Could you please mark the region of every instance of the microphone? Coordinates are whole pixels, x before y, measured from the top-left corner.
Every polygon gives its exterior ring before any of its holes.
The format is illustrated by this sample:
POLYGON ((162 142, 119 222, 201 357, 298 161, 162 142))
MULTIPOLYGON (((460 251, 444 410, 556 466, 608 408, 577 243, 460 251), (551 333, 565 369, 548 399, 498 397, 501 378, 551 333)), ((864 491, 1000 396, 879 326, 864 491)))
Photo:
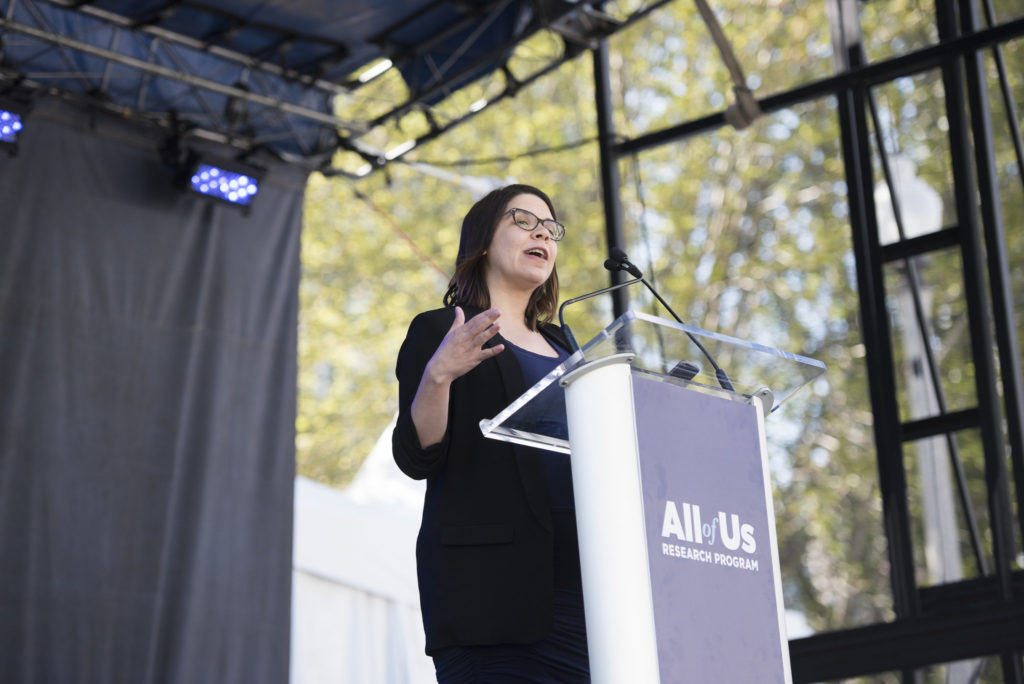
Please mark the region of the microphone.
MULTIPOLYGON (((625 283, 642 282, 680 325, 685 323, 647 280, 643 278, 643 273, 636 265, 629 261, 627 254, 617 246, 610 249, 610 258, 605 261, 605 267, 611 270, 624 270, 636 279, 625 283)), ((687 332, 687 335, 709 361, 715 372, 715 376, 722 388, 728 391, 736 391, 725 371, 720 368, 712 356, 705 348, 691 333, 687 332)), ((681 377, 692 369, 688 368, 682 373, 681 363, 677 365, 670 374, 681 377)), ((690 377, 696 372, 695 370, 690 377)))
MULTIPOLYGON (((643 279, 643 275, 641 271, 637 266, 630 262, 626 253, 620 248, 616 246, 611 248, 610 253, 610 258, 605 261, 605 268, 612 270, 625 270, 635 278, 643 279)), ((652 287, 644 281, 648 288, 652 287)))

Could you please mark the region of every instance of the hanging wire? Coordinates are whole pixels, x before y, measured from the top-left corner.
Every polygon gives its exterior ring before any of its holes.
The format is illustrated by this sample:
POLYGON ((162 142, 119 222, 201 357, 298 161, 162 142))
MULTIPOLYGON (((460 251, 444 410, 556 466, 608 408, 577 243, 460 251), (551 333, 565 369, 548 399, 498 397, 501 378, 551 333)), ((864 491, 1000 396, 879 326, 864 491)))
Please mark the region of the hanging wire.
POLYGON ((573 141, 562 145, 536 148, 512 156, 499 156, 487 158, 463 159, 454 161, 411 159, 401 158, 394 160, 398 162, 417 163, 440 167, 457 167, 503 163, 510 163, 517 160, 574 149, 596 141, 598 137, 594 136, 573 141))
POLYGON ((648 209, 640 169, 638 154, 634 153, 631 157, 636 195, 640 209, 638 220, 640 239, 645 249, 648 275, 648 280, 657 288, 653 250, 651 244, 649 227, 646 218, 648 209))
POLYGON ((450 277, 430 256, 420 249, 413 239, 407 234, 389 214, 382 209, 367 196, 358 189, 353 182, 351 185, 353 192, 357 198, 364 202, 369 208, 377 214, 391 227, 393 231, 413 249, 419 260, 431 267, 434 270, 443 278, 445 283, 450 282, 450 277))
MULTIPOLYGON (((646 254, 647 278, 654 289, 658 289, 654 266, 653 253, 650 242, 650 233, 646 219, 647 207, 639 165, 638 154, 634 153, 631 157, 636 196, 640 207, 638 222, 641 242, 644 246, 646 254)), ((666 365, 665 372, 669 373, 669 360, 666 355, 665 344, 663 336, 663 326, 655 326, 656 335, 661 358, 664 359, 666 365)))

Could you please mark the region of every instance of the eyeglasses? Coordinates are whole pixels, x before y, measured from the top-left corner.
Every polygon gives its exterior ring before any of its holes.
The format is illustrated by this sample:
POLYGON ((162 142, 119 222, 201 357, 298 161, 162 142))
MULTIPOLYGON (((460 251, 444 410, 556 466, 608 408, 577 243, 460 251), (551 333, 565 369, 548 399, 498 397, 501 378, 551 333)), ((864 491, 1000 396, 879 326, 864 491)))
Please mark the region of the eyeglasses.
POLYGON ((515 208, 510 208, 503 216, 511 214, 515 224, 524 230, 533 231, 540 225, 544 226, 552 240, 559 241, 565 236, 565 226, 558 222, 552 219, 546 219, 542 220, 531 212, 523 209, 515 208))

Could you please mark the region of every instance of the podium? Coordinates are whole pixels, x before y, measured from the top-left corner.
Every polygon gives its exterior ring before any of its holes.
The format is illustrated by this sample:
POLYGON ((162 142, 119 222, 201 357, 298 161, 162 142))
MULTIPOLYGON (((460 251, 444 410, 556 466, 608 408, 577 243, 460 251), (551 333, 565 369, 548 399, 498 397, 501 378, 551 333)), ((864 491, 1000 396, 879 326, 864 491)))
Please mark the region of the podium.
POLYGON ((638 312, 626 312, 482 427, 487 437, 570 454, 572 470, 592 682, 599 684, 677 682, 791 682, 769 471, 766 458, 764 419, 825 370, 822 362, 638 312))

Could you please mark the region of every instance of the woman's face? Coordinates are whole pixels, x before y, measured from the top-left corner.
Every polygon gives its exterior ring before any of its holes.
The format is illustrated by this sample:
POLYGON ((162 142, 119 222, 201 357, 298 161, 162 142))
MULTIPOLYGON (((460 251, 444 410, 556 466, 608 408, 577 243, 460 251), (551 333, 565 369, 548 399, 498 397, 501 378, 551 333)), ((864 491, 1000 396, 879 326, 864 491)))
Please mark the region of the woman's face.
POLYGON ((494 293, 496 288, 501 288, 531 292, 545 282, 554 268, 558 247, 543 224, 538 224, 535 229, 527 230, 517 225, 509 210, 514 209, 526 210, 542 220, 554 218, 545 201, 533 194, 520 194, 513 198, 505 208, 505 213, 500 219, 486 253, 486 266, 485 273, 489 290, 494 293))

